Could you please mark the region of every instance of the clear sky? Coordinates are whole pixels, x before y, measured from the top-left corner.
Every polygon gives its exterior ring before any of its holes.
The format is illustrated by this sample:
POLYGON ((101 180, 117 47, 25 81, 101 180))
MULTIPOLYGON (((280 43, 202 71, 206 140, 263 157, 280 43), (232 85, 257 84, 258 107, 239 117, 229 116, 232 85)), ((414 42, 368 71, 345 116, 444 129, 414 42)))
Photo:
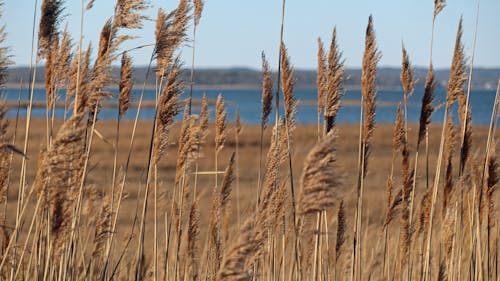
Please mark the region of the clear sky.
MULTIPOLYGON (((379 49, 382 53, 381 66, 400 66, 401 56, 401 42, 404 42, 414 66, 427 66, 429 59, 429 47, 433 9, 433 0, 349 0, 345 1, 321 0, 288 0, 286 4, 285 29, 284 39, 294 66, 301 69, 312 69, 316 67, 317 40, 319 35, 325 42, 329 42, 333 26, 337 26, 338 40, 348 67, 360 67, 364 43, 364 32, 369 14, 373 15, 379 49)), ((278 53, 281 0, 206 0, 204 12, 197 32, 196 53, 197 67, 243 67, 260 68, 260 54, 263 50, 269 58, 271 65, 276 66, 278 53)), ((468 56, 472 56, 474 24, 477 0, 448 0, 445 8, 437 18, 434 51, 434 65, 438 68, 449 68, 458 21, 463 15, 465 49, 468 56)), ((2 23, 7 25, 8 36, 6 43, 12 47, 13 59, 17 65, 29 65, 34 5, 35 0, 4 0, 2 23)), ((481 0, 475 65, 483 67, 500 67, 500 0, 481 0)), ((108 17, 112 16, 114 0, 96 0, 94 8, 86 13, 84 30, 85 42, 98 42, 99 31, 108 17)), ((79 38, 81 0, 66 0, 65 5, 65 21, 74 39, 79 38)), ((123 47, 128 48, 154 42, 154 21, 145 24, 145 29, 130 33, 141 37, 123 47)), ((177 0, 151 0, 152 8, 146 13, 154 20, 159 6, 170 11, 177 5, 177 0)), ((135 65, 146 65, 150 56, 151 48, 132 53, 135 65)), ((190 66, 191 52, 188 42, 181 52, 185 63, 190 66)), ((38 9, 42 0, 38 0, 38 9)))

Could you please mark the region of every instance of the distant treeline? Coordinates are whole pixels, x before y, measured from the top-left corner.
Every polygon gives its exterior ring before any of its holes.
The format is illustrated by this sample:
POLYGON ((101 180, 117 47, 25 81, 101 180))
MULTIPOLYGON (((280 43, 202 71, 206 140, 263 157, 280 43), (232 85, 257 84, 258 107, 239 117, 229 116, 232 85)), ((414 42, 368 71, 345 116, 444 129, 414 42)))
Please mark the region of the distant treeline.
MULTIPOLYGON (((261 83, 261 71, 247 68, 215 68, 213 69, 197 69, 195 72, 195 87, 202 88, 220 88, 224 87, 243 88, 259 88, 261 83)), ((473 89, 496 89, 497 84, 500 76, 500 68, 475 68, 473 74, 472 85, 473 89)), ((383 67, 379 69, 377 78, 379 88, 386 89, 396 89, 401 88, 400 75, 400 69, 394 68, 383 67)), ((316 71, 312 70, 299 70, 295 71, 297 88, 312 88, 316 87, 316 71)), ((27 67, 14 67, 9 69, 9 76, 7 82, 12 85, 17 84, 22 80, 26 82, 29 80, 29 71, 27 67)), ((359 88, 361 76, 361 69, 348 69, 346 72, 350 78, 344 84, 347 89, 359 88)), ((133 77, 136 87, 140 87, 144 82, 147 70, 147 67, 135 67, 133 73, 133 77)), ((449 73, 448 69, 434 70, 439 87, 446 88, 449 73)), ((423 86, 427 69, 423 68, 415 68, 415 74, 418 80, 417 87, 423 86)), ((39 67, 37 70, 36 84, 44 83, 45 71, 44 67, 39 67)), ((190 70, 185 69, 182 74, 183 81, 189 81, 190 70)), ((150 75, 147 85, 152 86, 155 82, 155 75, 150 75)), ((119 68, 113 68, 114 77, 119 77, 119 68)))

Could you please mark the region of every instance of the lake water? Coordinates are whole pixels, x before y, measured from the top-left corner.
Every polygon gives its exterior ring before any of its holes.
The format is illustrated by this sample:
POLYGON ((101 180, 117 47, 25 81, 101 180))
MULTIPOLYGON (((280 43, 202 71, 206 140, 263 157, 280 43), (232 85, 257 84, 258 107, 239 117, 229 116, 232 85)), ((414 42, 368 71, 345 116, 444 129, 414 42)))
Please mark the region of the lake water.
MULTIPOLYGON (((225 101, 229 120, 234 120, 236 106, 240 111, 241 120, 246 123, 256 124, 260 123, 261 113, 261 90, 209 90, 205 91, 194 90, 193 98, 200 99, 205 92, 209 100, 215 100, 220 93, 225 101)), ((470 103, 473 123, 480 125, 489 125, 491 113, 494 102, 495 91, 479 90, 471 93, 470 103)), ((379 104, 376 111, 376 122, 383 123, 393 123, 395 119, 397 104, 403 100, 402 90, 380 90, 377 94, 377 100, 379 104)), ((296 120, 300 124, 315 124, 317 120, 317 110, 315 104, 317 94, 315 89, 298 89, 294 92, 299 103, 296 120)), ((346 102, 346 106, 342 106, 338 114, 338 123, 359 123, 359 107, 346 102)), ((408 118, 410 122, 418 122, 419 119, 423 89, 417 89, 409 100, 408 109, 408 118)), ((7 89, 3 91, 4 99, 11 102, 16 102, 19 94, 19 89, 7 89)), ((99 113, 99 119, 116 119, 117 110, 105 108, 99 113)), ((360 90, 350 90, 345 93, 344 100, 360 100, 360 90)), ((436 89, 434 105, 442 104, 445 99, 445 89, 436 89)), ((150 108, 141 109, 140 119, 152 119, 154 115, 154 109, 150 108)), ((444 106, 441 106, 433 115, 432 122, 442 122, 444 106)), ((45 90, 37 89, 34 93, 34 101, 45 101, 45 90)), ((45 117, 45 108, 34 108, 32 117, 45 117)), ((154 100, 154 90, 146 90, 145 95, 145 100, 154 100)), ((124 119, 134 119, 137 109, 131 108, 124 119)), ((56 109, 55 118, 62 118, 64 114, 64 109, 56 109)), ((140 90, 133 90, 133 101, 139 101, 140 90)), ((28 101, 28 91, 24 90, 21 94, 21 100, 28 101)), ((8 111, 8 116, 13 117, 16 113, 15 108, 8 111)), ((457 119, 456 103, 452 109, 454 119, 457 119)), ((214 117, 214 108, 210 105, 211 121, 214 117)), ((193 113, 199 113, 199 107, 193 106, 193 113)), ((20 115, 25 116, 26 108, 20 110, 20 115)), ((269 121, 274 122, 274 111, 269 121)), ((188 92, 184 92, 183 98, 188 98, 188 92)), ((64 97, 60 97, 59 101, 64 101, 64 97)))

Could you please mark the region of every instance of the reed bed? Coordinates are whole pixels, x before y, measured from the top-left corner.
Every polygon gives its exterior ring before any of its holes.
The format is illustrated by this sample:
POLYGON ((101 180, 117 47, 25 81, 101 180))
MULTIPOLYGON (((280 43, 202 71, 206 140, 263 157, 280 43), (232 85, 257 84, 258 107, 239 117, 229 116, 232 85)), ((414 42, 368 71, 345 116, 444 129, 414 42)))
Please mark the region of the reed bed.
MULTIPOLYGON (((151 7, 146 0, 117 0, 113 13, 102 29, 95 54, 90 47, 83 49, 80 36, 78 45, 61 25, 65 2, 61 0, 43 0, 30 84, 30 100, 17 103, 17 110, 27 109, 25 121, 16 119, 13 127, 6 117, 7 105, 0 103, 0 229, 0 280, 418 280, 499 280, 499 228, 497 214, 498 158, 496 154, 496 129, 500 88, 499 82, 488 128, 473 128, 469 98, 473 63, 468 69, 462 33, 464 28, 459 19, 442 124, 429 124, 435 108, 433 93, 436 85, 433 73, 432 48, 435 22, 445 6, 444 0, 434 0, 430 64, 426 79, 419 124, 407 122, 407 102, 416 87, 410 57, 403 44, 401 73, 402 93, 394 125, 375 123, 377 80, 377 65, 382 52, 377 48, 375 19, 370 15, 365 33, 359 131, 352 125, 337 124, 336 117, 343 99, 346 68, 335 26, 328 47, 318 38, 317 126, 296 126, 297 105, 293 61, 281 36, 277 82, 273 81, 271 67, 262 53, 262 114, 260 125, 243 125, 236 108, 236 120, 227 120, 228 107, 221 94, 215 102, 215 120, 209 120, 209 102, 206 97, 194 104, 191 93, 195 80, 195 38, 205 2, 181 0, 173 11, 158 10, 149 74, 156 76, 156 101, 143 101, 145 83, 138 102, 132 102, 132 59, 121 43, 134 39, 126 35, 128 29, 142 28, 143 12, 151 7), (32 101, 37 63, 46 65, 46 104, 38 104, 32 101), (188 41, 191 27, 193 43, 190 81, 181 81, 179 74, 184 61, 178 48, 188 41), (102 121, 98 119, 100 108, 115 106, 106 101, 112 94, 106 90, 113 85, 119 89, 116 121, 102 121), (47 115, 43 120, 31 119, 32 106, 44 106, 47 115), (140 111, 145 107, 156 109, 153 121, 139 120, 140 111), (111 64, 121 60, 120 77, 111 77, 111 64), (121 119, 131 107, 137 110, 136 120, 130 121, 121 119), (268 123, 273 106, 273 91, 275 91, 275 125, 268 123), (65 108, 64 119, 54 118, 55 107, 65 108), (192 106, 200 104, 200 115, 192 115, 192 106), (189 99, 181 100, 184 89, 189 89, 189 99), (62 89, 69 93, 63 102, 59 96, 62 89), (460 123, 451 122, 454 115, 458 116, 460 123), (182 113, 182 121, 174 121, 182 113)), ((0 45, 0 87, 4 83, 10 63, 8 46, 0 45)), ((82 26, 86 9, 92 9, 95 1, 82 2, 82 26)), ((0 44, 4 44, 6 35, 3 26, 0 30, 0 44)), ((281 30, 283 35, 285 5, 283 1, 281 30)))

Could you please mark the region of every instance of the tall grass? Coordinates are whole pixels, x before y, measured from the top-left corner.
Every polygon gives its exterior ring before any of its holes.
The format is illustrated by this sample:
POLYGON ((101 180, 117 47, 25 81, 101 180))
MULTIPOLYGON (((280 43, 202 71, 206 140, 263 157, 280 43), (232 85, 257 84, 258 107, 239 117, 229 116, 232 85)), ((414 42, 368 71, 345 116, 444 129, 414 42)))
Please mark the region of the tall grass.
MULTIPOLYGON (((179 49, 188 39, 187 30, 193 19, 193 42, 204 2, 181 0, 173 11, 159 10, 150 65, 156 59, 155 117, 153 121, 138 121, 145 87, 144 82, 135 120, 131 123, 121 120, 131 105, 133 62, 121 44, 130 37, 119 35, 128 28, 142 28, 143 10, 150 8, 147 0, 117 1, 112 16, 102 28, 95 53, 89 48, 82 50, 83 33, 74 47, 67 31, 60 28, 65 2, 60 0, 43 0, 35 62, 45 60, 46 117, 39 123, 44 125, 41 142, 31 138, 31 113, 37 62, 32 66, 24 141, 14 140, 3 103, 0 107, 0 203, 4 204, 0 232, 0 279, 7 280, 472 280, 498 280, 499 228, 496 216, 498 167, 495 137, 499 102, 500 79, 484 146, 473 140, 470 102, 472 63, 467 74, 462 19, 458 26, 440 136, 432 140, 429 133, 431 116, 435 109, 433 93, 436 84, 432 62, 432 45, 436 17, 444 9, 444 1, 435 0, 429 69, 426 78, 419 125, 409 124, 407 116, 409 100, 416 84, 408 52, 402 47, 401 81, 403 90, 393 132, 392 156, 370 155, 372 151, 382 151, 384 144, 376 141, 375 112, 376 108, 377 66, 380 56, 375 37, 375 26, 371 15, 365 31, 359 133, 357 173, 345 173, 345 167, 354 153, 344 154, 339 140, 348 134, 335 122, 344 93, 343 82, 348 79, 336 27, 327 49, 318 38, 318 72, 317 129, 304 137, 297 133, 294 69, 282 36, 280 42, 277 87, 273 88, 271 67, 262 54, 262 115, 253 140, 237 112, 232 129, 222 94, 215 101, 203 96, 199 115, 192 114, 191 107, 197 105, 191 94, 194 84, 194 44, 189 87, 181 81, 182 59, 179 49), (112 95, 107 89, 114 86, 119 89, 117 121, 101 134, 97 129, 106 126, 98 119, 101 102, 112 95), (369 190, 380 183, 373 174, 380 171, 373 162, 380 163, 380 158, 392 160, 386 188, 369 190), (110 164, 96 161, 103 147, 94 135, 114 138, 110 164), (63 121, 54 116, 58 91, 69 93, 63 121), (418 171, 419 150, 426 143, 426 163, 435 158, 436 170, 418 171), (272 107, 272 90, 276 92, 275 106, 276 120, 271 132, 266 132, 272 107), (21 169, 17 197, 8 193, 16 183, 11 178, 16 169, 21 169), (112 63, 121 57, 120 79, 111 76, 112 63), (27 167, 35 167, 32 146, 40 144, 36 172, 30 173, 27 167), (253 142, 258 156, 259 167, 250 168, 258 159, 244 153, 253 142), (381 207, 368 200, 368 195, 385 198, 381 207), (214 124, 209 124, 209 107, 213 103, 215 111, 214 124), (190 88, 189 100, 180 100, 185 88, 190 88), (131 142, 126 150, 119 146, 124 137, 131 142), (141 147, 134 147, 134 138, 144 138, 141 147), (453 114, 459 116, 460 124, 452 123, 453 114), (183 107, 182 122, 175 119, 183 107), (454 102, 458 102, 458 112, 454 112, 454 102), (410 136, 417 137, 413 147, 410 136)), ((0 30, 0 88, 4 82, 10 62, 3 26, 0 30)), ((82 1, 82 28, 86 5, 82 1)), ((285 4, 282 0, 282 32, 285 4)), ((98 4, 90 0, 88 8, 98 4)))

